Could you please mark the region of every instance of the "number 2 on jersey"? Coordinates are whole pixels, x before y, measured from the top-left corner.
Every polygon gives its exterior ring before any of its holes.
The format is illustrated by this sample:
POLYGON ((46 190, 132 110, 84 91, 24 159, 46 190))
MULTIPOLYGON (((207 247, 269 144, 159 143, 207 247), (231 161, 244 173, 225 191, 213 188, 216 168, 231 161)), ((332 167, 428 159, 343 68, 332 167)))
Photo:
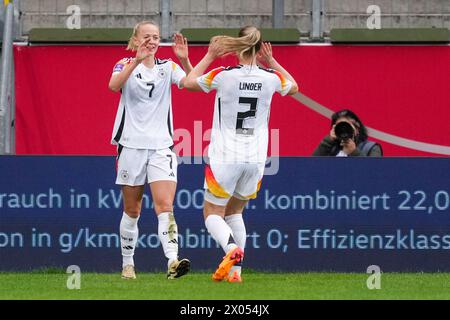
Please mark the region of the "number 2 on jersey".
POLYGON ((151 88, 149 92, 149 98, 153 97, 152 96, 152 93, 155 87, 155 84, 153 82, 149 82, 145 84, 148 86, 151 86, 151 88))
POLYGON ((247 111, 243 112, 238 112, 237 114, 236 129, 236 133, 238 134, 249 135, 253 135, 254 128, 245 128, 243 127, 245 118, 254 118, 256 114, 258 98, 246 97, 239 97, 239 104, 249 104, 251 108, 247 111))

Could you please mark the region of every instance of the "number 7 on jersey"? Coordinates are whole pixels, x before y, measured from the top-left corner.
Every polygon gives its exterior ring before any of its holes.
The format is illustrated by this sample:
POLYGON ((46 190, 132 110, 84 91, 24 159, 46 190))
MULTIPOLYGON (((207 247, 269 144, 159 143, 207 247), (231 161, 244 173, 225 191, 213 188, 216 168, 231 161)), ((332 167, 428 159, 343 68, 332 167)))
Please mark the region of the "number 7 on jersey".
POLYGON ((149 92, 149 98, 153 97, 152 96, 152 93, 155 87, 155 84, 153 82, 149 82, 145 84, 148 86, 151 86, 151 88, 149 92))

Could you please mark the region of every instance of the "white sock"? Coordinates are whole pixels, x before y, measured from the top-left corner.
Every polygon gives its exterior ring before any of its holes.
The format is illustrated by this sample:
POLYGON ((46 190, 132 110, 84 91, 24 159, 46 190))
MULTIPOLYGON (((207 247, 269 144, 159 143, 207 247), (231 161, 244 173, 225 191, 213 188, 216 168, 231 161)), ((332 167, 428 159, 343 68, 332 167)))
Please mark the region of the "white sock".
POLYGON ((244 250, 245 249, 246 239, 247 237, 245 225, 243 219, 242 214, 233 214, 228 216, 227 217, 226 215, 224 219, 228 226, 231 228, 234 240, 236 241, 237 246, 244 250))
MULTIPOLYGON (((247 237, 245 225, 243 219, 242 214, 233 214, 225 217, 225 221, 231 229, 235 240, 237 245, 243 250, 245 249, 246 239, 247 237)), ((234 274, 235 270, 240 276, 241 274, 242 264, 242 260, 233 266, 230 271, 230 276, 234 274)))
POLYGON ((235 248, 236 246, 231 229, 222 217, 214 214, 210 214, 205 221, 205 225, 208 231, 211 235, 214 240, 216 240, 225 252, 226 253, 235 248))
POLYGON ((121 249, 123 261, 123 267, 127 265, 134 265, 134 259, 133 259, 135 248, 138 238, 138 225, 137 225, 139 218, 133 218, 129 216, 124 212, 120 224, 120 233, 121 249))
POLYGON ((158 233, 160 241, 162 245, 163 249, 165 255, 168 260, 168 267, 175 260, 178 258, 178 234, 177 225, 174 217, 173 212, 165 212, 158 215, 158 233))

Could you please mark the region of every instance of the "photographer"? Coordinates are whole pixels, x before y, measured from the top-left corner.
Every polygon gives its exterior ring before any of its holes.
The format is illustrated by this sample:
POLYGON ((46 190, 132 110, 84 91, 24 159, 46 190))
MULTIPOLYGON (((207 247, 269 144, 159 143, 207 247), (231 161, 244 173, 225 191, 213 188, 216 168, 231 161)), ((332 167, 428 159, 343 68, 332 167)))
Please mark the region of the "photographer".
POLYGON ((375 142, 367 140, 368 139, 367 130, 356 114, 349 110, 345 109, 332 114, 331 122, 331 129, 330 134, 325 137, 314 151, 312 156, 363 156, 378 157, 383 156, 381 145, 375 142))

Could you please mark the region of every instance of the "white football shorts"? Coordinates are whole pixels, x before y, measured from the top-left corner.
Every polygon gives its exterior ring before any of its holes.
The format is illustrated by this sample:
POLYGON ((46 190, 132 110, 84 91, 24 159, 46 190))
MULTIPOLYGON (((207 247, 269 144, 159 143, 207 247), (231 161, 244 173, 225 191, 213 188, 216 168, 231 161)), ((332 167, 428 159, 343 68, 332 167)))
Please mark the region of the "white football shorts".
POLYGON ((138 149, 129 148, 119 145, 118 149, 117 164, 117 173, 116 184, 134 186, 138 186, 157 181, 162 181, 164 180, 177 182, 177 156, 168 148, 158 150, 138 149))
POLYGON ((257 193, 259 190, 264 171, 265 163, 249 163, 227 164, 211 163, 205 167, 205 180, 204 184, 205 192, 205 200, 216 205, 225 206, 231 196, 235 197, 242 200, 247 200, 256 198, 257 193))

